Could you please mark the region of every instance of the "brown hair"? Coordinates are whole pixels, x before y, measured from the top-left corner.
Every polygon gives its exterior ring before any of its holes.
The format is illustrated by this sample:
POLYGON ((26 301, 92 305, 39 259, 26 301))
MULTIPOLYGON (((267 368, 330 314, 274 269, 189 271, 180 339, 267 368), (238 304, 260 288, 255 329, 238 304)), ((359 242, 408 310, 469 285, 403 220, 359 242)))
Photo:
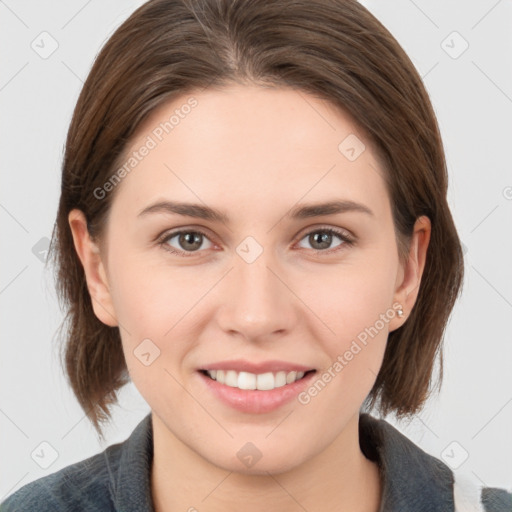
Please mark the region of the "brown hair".
POLYGON ((404 325, 390 333, 382 366, 365 404, 378 407, 385 416, 393 410, 399 417, 417 413, 429 395, 435 356, 440 355, 439 385, 443 375, 441 346, 446 324, 463 282, 463 254, 446 198, 448 182, 444 152, 436 118, 421 78, 397 41, 371 13, 354 0, 280 0, 276 3, 256 0, 151 0, 135 11, 115 32, 97 56, 76 105, 67 138, 63 164, 60 202, 50 250, 55 262, 58 293, 66 309, 63 361, 71 387, 82 407, 101 437, 100 422, 110 419, 110 405, 117 403, 117 390, 129 381, 118 328, 107 327, 95 317, 82 266, 76 254, 68 221, 69 210, 77 208, 84 212, 92 238, 100 238, 114 194, 98 199, 93 192, 112 176, 129 141, 148 114, 173 98, 201 88, 239 83, 296 88, 329 101, 352 117, 380 157, 390 198, 400 257, 404 258, 416 218, 426 214, 432 222, 432 233, 417 301, 404 325))

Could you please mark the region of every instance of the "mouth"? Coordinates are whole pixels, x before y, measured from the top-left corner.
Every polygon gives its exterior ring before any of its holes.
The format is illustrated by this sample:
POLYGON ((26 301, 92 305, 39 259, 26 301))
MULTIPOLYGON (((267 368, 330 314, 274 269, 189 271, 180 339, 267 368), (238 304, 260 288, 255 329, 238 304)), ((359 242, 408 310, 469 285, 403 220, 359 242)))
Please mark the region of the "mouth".
POLYGON ((290 371, 284 370, 272 372, 258 373, 258 374, 245 371, 238 371, 230 369, 201 369, 198 371, 208 378, 220 384, 242 390, 252 390, 267 391, 291 385, 298 381, 305 379, 311 374, 317 371, 314 369, 303 371, 298 371, 294 370, 290 371))
POLYGON ((247 359, 238 359, 236 360, 226 360, 200 366, 196 372, 205 388, 215 402, 219 401, 224 405, 243 413, 252 414, 270 413, 290 403, 311 384, 317 369, 305 365, 284 360, 274 360, 258 361, 247 359))
POLYGON ((230 408, 246 414, 263 414, 278 410, 291 402, 310 385, 314 378, 315 369, 308 370, 307 368, 294 366, 296 369, 287 368, 283 370, 276 369, 262 373, 256 373, 226 369, 219 365, 217 368, 203 369, 196 372, 206 389, 215 401, 219 401, 230 408))

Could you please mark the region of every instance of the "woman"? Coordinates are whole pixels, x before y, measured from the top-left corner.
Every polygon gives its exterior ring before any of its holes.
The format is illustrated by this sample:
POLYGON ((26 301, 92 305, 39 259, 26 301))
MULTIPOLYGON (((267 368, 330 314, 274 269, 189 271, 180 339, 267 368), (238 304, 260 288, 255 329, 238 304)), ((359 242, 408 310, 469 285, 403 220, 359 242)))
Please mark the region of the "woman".
POLYGON ((309 510, 393 511, 510 510, 512 495, 500 489, 461 489, 447 465, 422 451, 386 422, 367 413, 374 407, 383 415, 414 416, 425 403, 447 320, 461 288, 464 267, 461 246, 446 199, 447 173, 440 133, 428 96, 414 66, 388 31, 358 2, 344 1, 152 0, 137 10, 111 37, 96 60, 78 101, 67 138, 60 203, 52 245, 59 276, 58 289, 68 308, 66 368, 73 391, 100 435, 120 388, 131 378, 152 409, 126 442, 23 487, 3 503, 1 510, 309 510))

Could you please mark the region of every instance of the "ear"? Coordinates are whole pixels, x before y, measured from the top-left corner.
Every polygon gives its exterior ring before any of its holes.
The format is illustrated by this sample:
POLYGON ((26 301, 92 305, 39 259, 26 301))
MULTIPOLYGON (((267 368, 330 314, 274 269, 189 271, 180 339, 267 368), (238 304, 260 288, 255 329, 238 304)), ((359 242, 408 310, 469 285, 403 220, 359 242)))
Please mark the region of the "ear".
POLYGON ((98 245, 92 241, 89 234, 85 217, 82 211, 75 209, 68 214, 68 220, 72 234, 76 251, 84 269, 88 289, 91 299, 94 312, 97 318, 103 323, 109 326, 114 327, 118 325, 114 310, 105 268, 102 259, 98 245))
POLYGON ((398 328, 405 323, 416 301, 419 291, 421 280, 423 274, 431 232, 431 223, 429 218, 425 216, 421 216, 416 220, 411 237, 408 258, 405 265, 401 265, 401 269, 397 277, 395 295, 395 299, 393 309, 397 310, 400 303, 404 314, 400 318, 397 314, 390 325, 390 331, 398 328))

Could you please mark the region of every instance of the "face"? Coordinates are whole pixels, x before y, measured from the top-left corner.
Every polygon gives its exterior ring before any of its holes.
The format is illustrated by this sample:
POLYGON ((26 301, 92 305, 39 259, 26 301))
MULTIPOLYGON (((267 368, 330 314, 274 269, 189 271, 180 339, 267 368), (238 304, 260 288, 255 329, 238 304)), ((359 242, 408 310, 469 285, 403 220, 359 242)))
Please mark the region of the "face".
POLYGON ((405 280, 411 272, 400 266, 390 204, 379 163, 367 140, 347 115, 325 102, 303 92, 248 86, 232 86, 182 96, 151 114, 127 148, 125 172, 117 185, 101 249, 101 261, 97 288, 89 284, 97 316, 106 323, 120 327, 124 353, 131 378, 170 437, 213 464, 232 471, 255 473, 285 471, 320 455, 357 415, 379 372, 389 332, 404 323, 396 314, 397 301, 406 309, 405 293, 417 283, 405 280), (252 468, 247 455, 262 458, 252 468), (338 203, 330 208, 309 208, 328 203, 338 203))

